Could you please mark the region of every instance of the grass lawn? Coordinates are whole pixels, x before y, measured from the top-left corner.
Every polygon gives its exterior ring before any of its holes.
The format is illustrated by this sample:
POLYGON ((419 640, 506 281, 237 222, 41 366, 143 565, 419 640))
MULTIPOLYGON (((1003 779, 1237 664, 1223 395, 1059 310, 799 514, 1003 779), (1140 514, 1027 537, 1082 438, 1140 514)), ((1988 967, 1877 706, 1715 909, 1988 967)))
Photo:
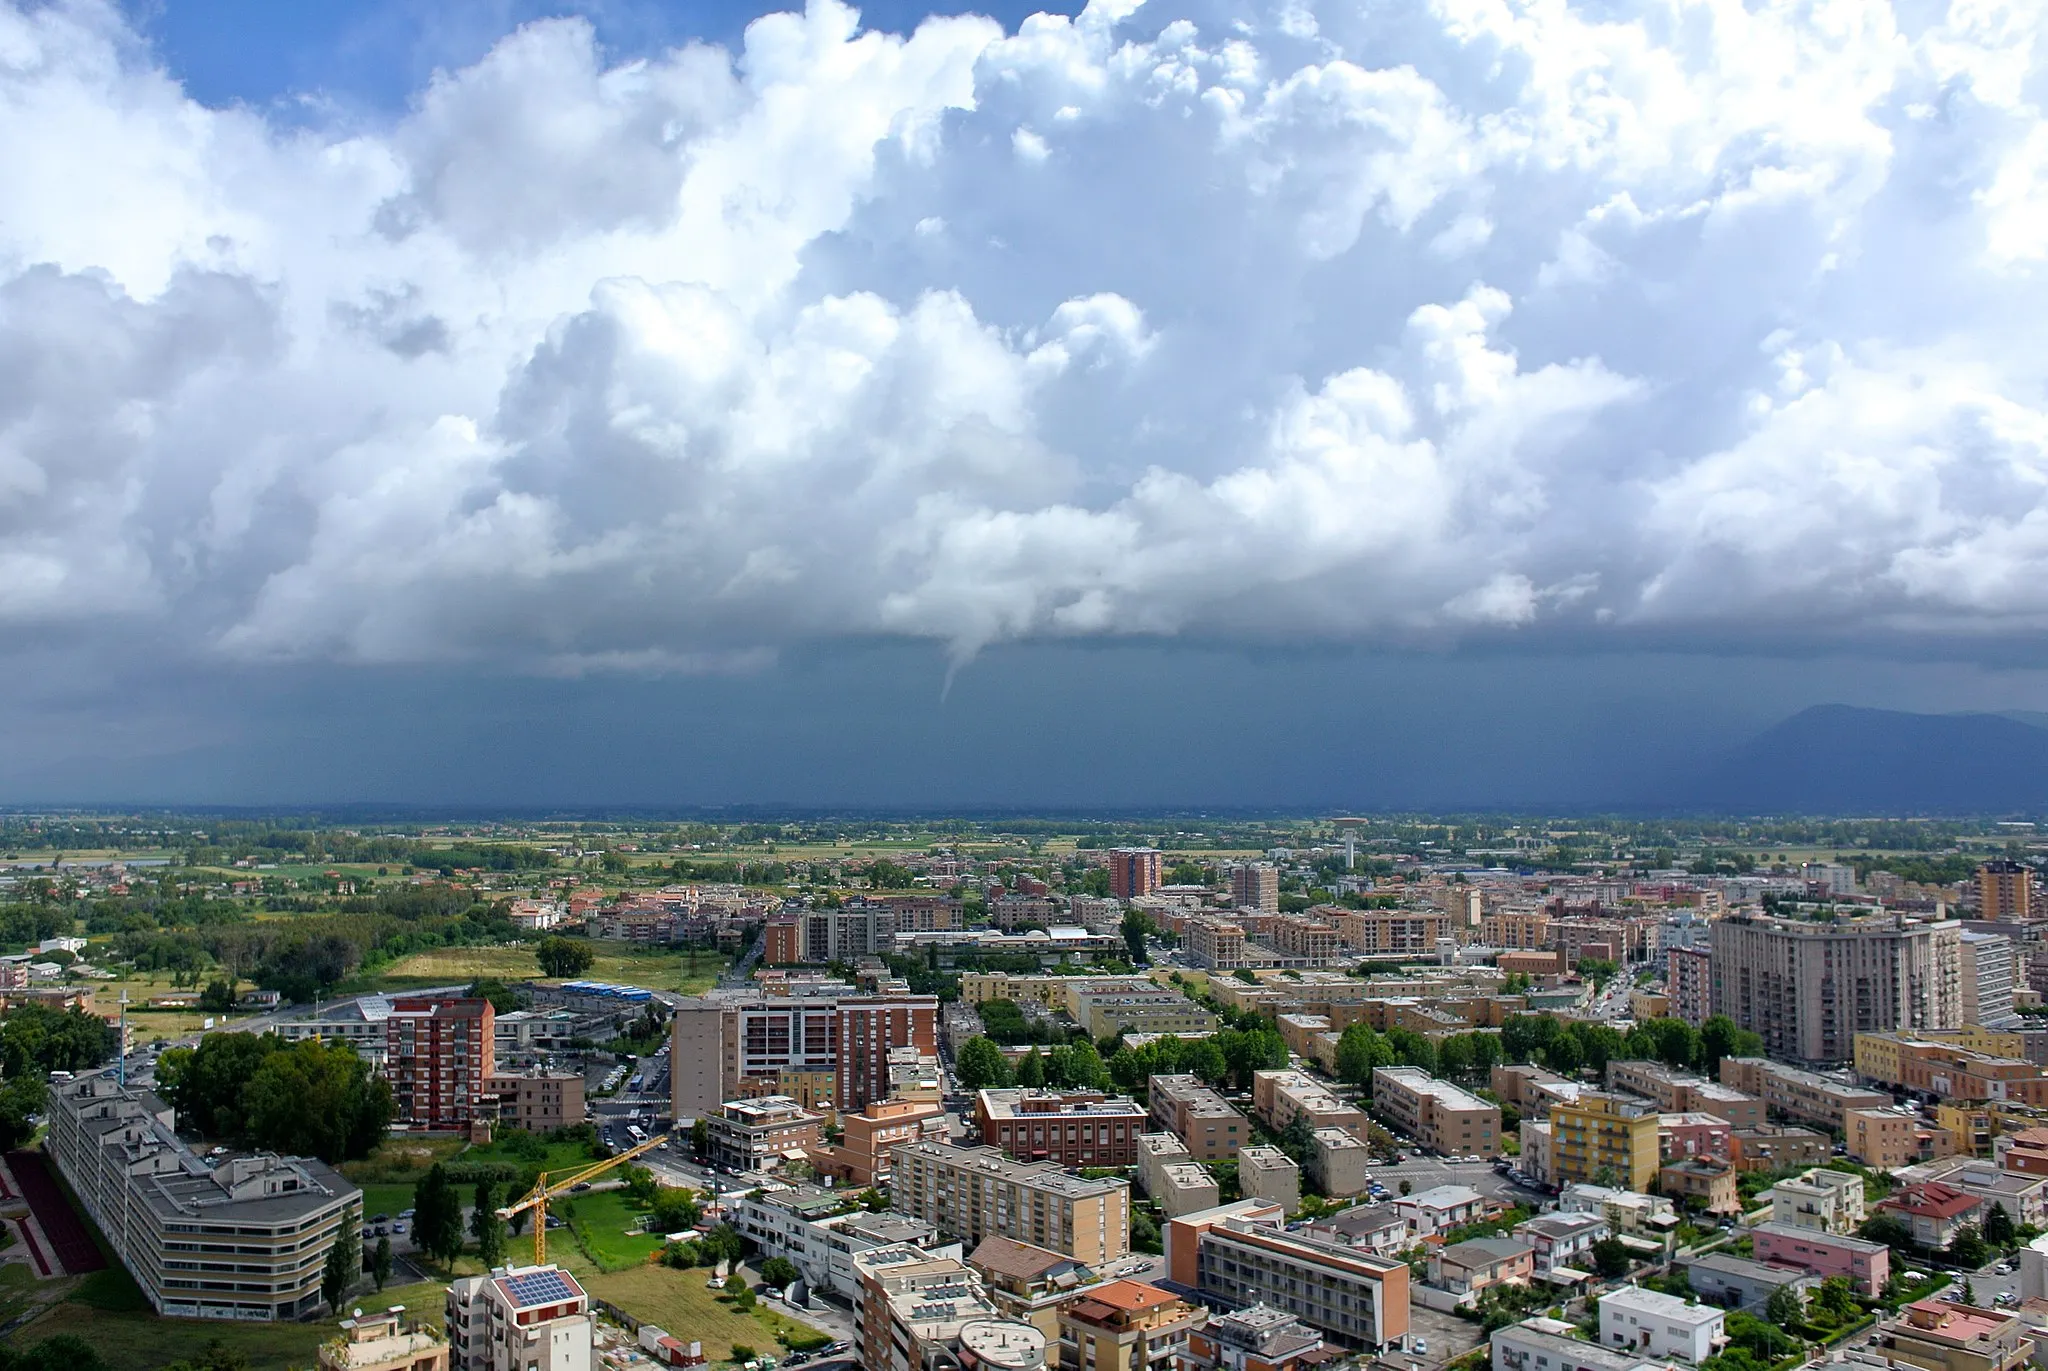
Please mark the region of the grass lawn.
POLYGON ((714 1363, 730 1360, 735 1342, 780 1357, 776 1334, 781 1330, 803 1335, 819 1332, 759 1303, 750 1315, 717 1300, 717 1292, 704 1288, 711 1274, 707 1268, 679 1270, 658 1266, 641 1266, 620 1273, 580 1277, 593 1294, 684 1341, 701 1341, 706 1356, 714 1363))
POLYGON ((389 1136, 375 1148, 366 1159, 344 1163, 341 1168, 343 1174, 360 1186, 374 1182, 413 1185, 436 1162, 449 1160, 465 1148, 466 1140, 457 1136, 410 1136, 389 1136))
MULTIPOLYGON (((596 960, 585 978, 694 995, 712 987, 730 960, 721 954, 700 951, 692 961, 688 954, 671 950, 650 950, 625 942, 593 942, 596 960)), ((437 948, 415 953, 382 969, 370 982, 379 988, 392 989, 493 977, 511 982, 540 974, 532 946, 490 946, 437 948)))
MULTIPOLYGON (((378 1213, 394 1217, 404 1210, 413 1207, 414 1185, 383 1183, 362 1186, 365 1223, 371 1221, 378 1213)), ((368 1240, 374 1244, 374 1237, 368 1240)))
POLYGON ((551 1211, 569 1222, 573 1232, 591 1257, 605 1270, 620 1270, 642 1264, 663 1246, 662 1236, 640 1231, 645 1211, 633 1205, 622 1190, 592 1192, 550 1204, 551 1211))

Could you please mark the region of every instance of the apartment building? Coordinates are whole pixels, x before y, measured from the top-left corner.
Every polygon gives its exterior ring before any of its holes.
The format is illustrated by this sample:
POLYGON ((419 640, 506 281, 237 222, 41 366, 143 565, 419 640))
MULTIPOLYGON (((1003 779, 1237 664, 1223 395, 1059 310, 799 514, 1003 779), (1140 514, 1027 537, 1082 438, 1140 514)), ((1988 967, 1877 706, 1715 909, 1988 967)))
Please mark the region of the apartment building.
POLYGON ((1609 1090, 1642 1096, 1655 1102, 1661 1111, 1668 1113, 1700 1112, 1717 1115, 1733 1127, 1748 1128, 1767 1122, 1764 1102, 1720 1083, 1652 1061, 1616 1060, 1608 1062, 1605 1080, 1609 1090))
POLYGON ((1532 1248, 1535 1273, 1545 1273, 1560 1267, 1576 1267, 1588 1259, 1593 1246, 1610 1235, 1611 1231, 1603 1218, 1595 1214, 1559 1212, 1527 1219, 1514 1228, 1514 1235, 1532 1248))
POLYGON ((1946 1135, 1925 1127, 1916 1114, 1901 1108, 1849 1110, 1846 1114, 1845 1143, 1849 1160, 1883 1171, 1895 1170, 1931 1155, 1935 1136, 1941 1136, 1946 1141, 1946 1135))
POLYGON ((1069 1174, 1054 1162, 1014 1162, 992 1147, 957 1148, 933 1142, 916 1142, 897 1148, 891 1194, 893 1207, 936 1225, 971 1248, 987 1236, 1000 1236, 1054 1250, 1098 1268, 1129 1253, 1129 1184, 1119 1180, 1090 1180, 1069 1174))
POLYGON ((2048 1106, 2048 1068, 2028 1061, 1992 1055, 1949 1041, 1926 1039, 1907 1034, 1857 1034, 1854 1047, 1857 1078, 1892 1089, 1904 1089, 1931 1099, 1995 1099, 2035 1107, 2048 1106))
POLYGON ((1980 865, 1976 875, 1979 901, 1978 918, 1988 921, 2026 921, 2033 917, 2032 870, 2019 862, 1999 858, 1980 865))
POLYGON ((806 1110, 795 1100, 784 1095, 727 1101, 709 1120, 711 1158, 714 1164, 747 1173, 759 1173, 777 1169, 789 1162, 804 1157, 822 1142, 821 1116, 806 1110))
POLYGON ((1574 1101, 1587 1088, 1583 1083, 1561 1077, 1541 1067, 1530 1065, 1507 1064, 1491 1068, 1488 1084, 1496 1095, 1525 1115, 1542 1115, 1556 1103, 1574 1101))
POLYGON ((1313 912, 1335 929, 1344 947, 1368 955, 1435 953, 1440 940, 1453 936, 1453 924, 1448 916, 1437 910, 1410 908, 1351 910, 1333 906, 1317 906, 1313 912))
POLYGON ((1507 907, 1483 914, 1481 921, 1481 939, 1486 946, 1508 950, 1530 951, 1546 949, 1550 946, 1549 929, 1550 915, 1541 909, 1522 907, 1507 907))
POLYGON ((392 1085, 396 1119, 418 1127, 434 1129, 464 1129, 477 1117, 477 1105, 495 1071, 495 1010, 487 999, 395 999, 385 1023, 385 1072, 392 1085))
POLYGON ((1195 1161, 1228 1160, 1251 1137, 1250 1123, 1217 1093, 1191 1074, 1161 1074, 1149 1076, 1147 1086, 1151 1124, 1180 1138, 1195 1161))
POLYGON ((1815 1124, 1833 1131, 1843 1131, 1849 1109, 1885 1108, 1894 1102, 1889 1094, 1851 1085, 1764 1058, 1728 1057, 1720 1062, 1721 1083, 1762 1099, 1768 1111, 1776 1116, 1815 1124))
POLYGON ((947 1364, 993 1371, 1040 1371, 1048 1365, 1046 1335, 1034 1325, 1004 1317, 974 1272, 957 1258, 929 1253, 913 1247, 892 1246, 859 1253, 854 1259, 860 1293, 854 1312, 861 1366, 867 1371, 916 1371, 947 1364))
POLYGON ((1712 1014, 1712 981, 1711 950, 1705 947, 1672 947, 1666 953, 1666 992, 1671 1004, 1672 1015, 1697 1028, 1712 1014))
POLYGON ((1686 1158, 1663 1163, 1657 1174, 1657 1187, 1661 1193, 1677 1199, 1697 1201, 1699 1208, 1710 1214, 1733 1214, 1741 1212, 1737 1174, 1732 1166, 1723 1161, 1704 1158, 1686 1158))
POLYGON ((1131 1280, 1118 1280, 1087 1288, 1058 1310, 1062 1365, 1082 1371, 1182 1371, 1189 1366, 1190 1337, 1207 1323, 1207 1311, 1153 1285, 1131 1280))
POLYGON ((1703 1112, 1660 1113, 1658 1124, 1660 1158, 1666 1161, 1685 1159, 1708 1159, 1725 1162, 1731 1159, 1734 1126, 1719 1116, 1703 1112))
POLYGON ((2015 1009, 2014 994, 2017 981, 2017 959, 2013 941, 2005 936, 1965 930, 1961 940, 1962 1005, 1961 1023, 1995 1030, 2018 1026, 2021 1021, 2015 1009))
POLYGON ((1323 967, 1337 960, 1342 950, 1341 939, 1337 928, 1313 916, 1294 914, 1272 915, 1265 941, 1285 963, 1323 967))
POLYGON ((1769 1057, 1813 1063, 1848 1062, 1856 1033, 1945 1028, 1962 1023, 1961 924, 1952 920, 1913 922, 1901 914, 1819 924, 1754 915, 1732 915, 1712 924, 1712 1010, 1761 1035, 1769 1057))
POLYGON ((901 1099, 876 1102, 860 1113, 840 1115, 843 1136, 839 1145, 822 1147, 813 1155, 813 1163, 820 1172, 851 1186, 863 1188, 888 1184, 894 1150, 906 1142, 946 1139, 946 1117, 942 1101, 901 1099))
POLYGON ((1191 1227, 1185 1238, 1193 1244, 1199 1289, 1236 1307, 1263 1303, 1293 1316, 1331 1338, 1356 1348, 1382 1349, 1405 1339, 1409 1325, 1409 1267, 1404 1263, 1299 1233, 1281 1232, 1269 1224, 1234 1217, 1200 1223, 1200 1215, 1175 1222, 1191 1227))
POLYGON ((912 1216, 891 1212, 871 1213, 853 1206, 850 1196, 806 1185, 790 1186, 769 1183, 732 1199, 729 1219, 735 1230, 758 1247, 758 1261, 780 1256, 794 1263, 812 1290, 831 1291, 853 1302, 860 1293, 854 1258, 859 1253, 890 1246, 906 1246, 943 1255, 960 1255, 958 1246, 944 1243, 934 1226, 912 1216))
POLYGON ((1078 1291, 1098 1278, 1090 1268, 1061 1253, 998 1237, 985 1238, 966 1259, 970 1269, 982 1280, 987 1296, 1003 1316, 1032 1324, 1045 1335, 1049 1347, 1057 1345, 1060 1335, 1058 1310, 1075 1297, 1078 1291))
POLYGON ((1373 1111, 1426 1149, 1449 1155, 1476 1155, 1489 1158, 1500 1152, 1501 1113, 1498 1107, 1449 1082, 1434 1078, 1418 1067, 1378 1067, 1373 1074, 1373 1111))
POLYGON ((591 1371, 594 1323, 587 1294, 573 1276, 553 1265, 497 1268, 487 1275, 458 1278, 449 1287, 444 1305, 451 1371, 591 1371))
POLYGON ((856 1112, 891 1095, 890 1052, 912 1046, 928 1057, 937 1055, 938 1002, 935 996, 771 997, 744 990, 682 1001, 675 1009, 671 1033, 671 1110, 676 1119, 708 1117, 723 1103, 754 1090, 775 1090, 785 1071, 829 1071, 835 1075, 834 1103, 842 1109, 856 1112))
POLYGON ((1144 975, 1111 975, 1089 976, 1031 975, 1003 972, 963 971, 960 978, 960 1001, 977 1006, 1001 998, 1021 1005, 1034 1004, 1046 1010, 1079 1018, 1079 997, 1086 995, 1133 995, 1162 992, 1161 984, 1144 975))
POLYGON ((1180 1036, 1208 1034, 1218 1029, 1218 1016, 1176 992, 1155 987, 1146 991, 1092 991, 1073 995, 1073 1017, 1096 1041, 1125 1032, 1139 1032, 1180 1036))
POLYGON ((1796 1268, 1823 1280, 1836 1275, 1846 1277, 1866 1298, 1878 1298, 1889 1279, 1890 1249, 1881 1243, 1815 1229, 1765 1223, 1750 1228, 1755 1260, 1775 1266, 1796 1268))
POLYGON ((450 1349, 439 1326, 432 1329, 404 1323, 402 1306, 382 1312, 356 1316, 340 1321, 341 1336, 322 1345, 315 1354, 319 1371, 448 1371, 450 1349))
POLYGON ((1230 887, 1232 904, 1236 907, 1271 913, 1279 913, 1279 872, 1271 863, 1256 862, 1241 864, 1230 871, 1230 887))
POLYGON ((1652 1185, 1659 1167, 1659 1113, 1650 1103, 1606 1092, 1584 1092, 1575 1103, 1553 1106, 1549 1117, 1552 1131, 1550 1168, 1557 1184, 1601 1183, 1604 1177, 1625 1190, 1644 1191, 1652 1185))
POLYGON ((344 1222, 361 1226, 362 1192, 320 1160, 263 1154, 210 1160, 194 1154, 174 1133, 172 1110, 153 1094, 121 1085, 110 1070, 75 1076, 52 1072, 45 1108, 48 1130, 43 1147, 152 1307, 163 1316, 258 1321, 292 1320, 319 1312, 324 1261, 344 1222))
POLYGON ((1258 1305, 1211 1316, 1205 1326, 1190 1335, 1189 1362, 1195 1371, 1310 1371, 1329 1362, 1332 1352, 1315 1331, 1291 1315, 1268 1306, 1258 1305))
POLYGON ((483 1094, 495 1107, 496 1120, 500 1125, 519 1128, 531 1133, 546 1133, 584 1122, 586 1106, 586 1080, 580 1073, 547 1071, 537 1067, 519 1072, 498 1072, 484 1079, 483 1094))
POLYGON ((1528 1285, 1535 1273, 1533 1249, 1525 1242, 1510 1238, 1479 1238, 1432 1249, 1428 1257, 1428 1284, 1457 1296, 1476 1296, 1496 1285, 1528 1285))
POLYGON ((1795 1166, 1818 1164, 1827 1160, 1830 1153, 1830 1141, 1826 1134, 1798 1126, 1769 1124, 1757 1128, 1732 1130, 1729 1141, 1729 1159, 1739 1172, 1776 1171, 1795 1166))
POLYGON ((1049 895, 1025 894, 1009 892, 989 900, 985 907, 990 924, 999 930, 1013 932, 1029 928, 1050 928, 1054 923, 1064 922, 1062 916, 1064 912, 1061 901, 1049 895))
POLYGON ((1916 1371, 2016 1371, 2032 1362, 2036 1348, 2028 1330, 2028 1322, 2015 1313, 1994 1309, 1983 1309, 1930 1298, 1905 1305, 1897 1319, 1881 1325, 1872 1340, 1871 1351, 1896 1368, 1912 1368, 1916 1371))
POLYGON ((1141 1140, 1140 1177, 1147 1194, 1169 1218, 1215 1207, 1220 1201, 1220 1189, 1214 1174, 1191 1159, 1178 1139, 1169 1134, 1148 1134, 1141 1140))
POLYGON ((1337 1198, 1353 1196, 1364 1192, 1370 1184, 1369 1159, 1371 1150, 1358 1137, 1340 1128, 1324 1127, 1313 1130, 1311 1152, 1308 1159, 1308 1172, 1317 1189, 1326 1196, 1337 1198))
POLYGON ((1137 1162, 1139 1137, 1145 1130, 1146 1111, 1128 1097, 1110 1097, 1094 1091, 1006 1088, 981 1090, 976 1094, 975 1119, 981 1141, 1023 1161, 1053 1161, 1069 1167, 1126 1166, 1137 1162))
POLYGON ((1275 1132, 1283 1131, 1297 1117, 1306 1117, 1311 1128, 1338 1127, 1363 1138, 1367 1120, 1361 1109, 1340 1100, 1318 1081, 1297 1070, 1262 1070, 1253 1073, 1253 1108, 1264 1123, 1275 1132))
POLYGON ((1213 915, 1191 915, 1184 921, 1183 944, 1188 960, 1196 966, 1212 970, 1232 970, 1245 965, 1246 935, 1242 924, 1213 915))
POLYGON ((1238 1156, 1238 1176, 1241 1193, 1245 1198, 1263 1200, 1275 1205, 1291 1214, 1301 1208, 1300 1167, 1281 1150, 1267 1146, 1253 1146, 1242 1149, 1238 1156))
POLYGON ((1118 848, 1109 853, 1107 863, 1112 893, 1117 899, 1130 901, 1150 894, 1162 885, 1162 854, 1154 848, 1118 848))

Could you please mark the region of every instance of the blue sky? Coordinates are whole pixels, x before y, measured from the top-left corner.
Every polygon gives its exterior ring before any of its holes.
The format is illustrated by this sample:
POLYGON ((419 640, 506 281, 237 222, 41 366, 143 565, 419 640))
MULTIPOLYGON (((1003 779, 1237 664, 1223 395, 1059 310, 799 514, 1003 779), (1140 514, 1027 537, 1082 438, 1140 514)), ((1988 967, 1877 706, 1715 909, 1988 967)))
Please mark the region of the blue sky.
POLYGON ((1803 705, 1833 701, 1925 710, 2048 709, 2048 379, 2048 7, 2026 1, 1709 6, 1678 0, 1095 0, 1079 12, 979 17, 813 0, 803 11, 641 4, 4 0, 0 4, 0 715, 0 798, 813 802, 1602 802, 1644 796, 1803 705))

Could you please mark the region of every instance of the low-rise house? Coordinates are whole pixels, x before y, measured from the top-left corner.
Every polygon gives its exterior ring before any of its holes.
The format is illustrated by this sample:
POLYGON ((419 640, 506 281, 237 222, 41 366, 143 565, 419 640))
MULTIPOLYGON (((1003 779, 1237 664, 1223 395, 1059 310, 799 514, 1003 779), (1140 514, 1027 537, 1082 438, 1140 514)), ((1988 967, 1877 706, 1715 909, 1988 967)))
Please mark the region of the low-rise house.
POLYGON ((1773 1294, 1779 1289, 1789 1287, 1802 1296, 1820 1284, 1819 1277, 1804 1272, 1719 1252, 1682 1260, 1691 1288, 1700 1298, 1730 1309, 1761 1316, 1773 1294))
POLYGON ((1757 1127, 1732 1130, 1730 1137, 1730 1159, 1740 1172, 1772 1172, 1794 1166, 1819 1164, 1828 1160, 1831 1145, 1826 1134, 1801 1126, 1765 1124, 1757 1127))
POLYGON ((1491 1335, 1491 1371, 1666 1371, 1669 1363, 1622 1349, 1612 1349, 1580 1339, 1575 1324, 1550 1318, 1534 1318, 1500 1329, 1491 1335))
POLYGON ((1429 1282, 1432 1286, 1462 1297, 1475 1297, 1491 1286, 1528 1284, 1535 1271, 1533 1248, 1525 1242, 1507 1238, 1478 1238, 1434 1249, 1428 1257, 1429 1282))
POLYGON ((1415 1237, 1429 1237, 1479 1220, 1491 1211, 1493 1203, 1471 1187, 1443 1184, 1393 1201, 1396 1210, 1407 1221, 1415 1237))
POLYGON ((1906 1225, 1915 1244, 1931 1249, 1946 1248, 1961 1227, 1978 1221, 1982 1202, 1975 1196, 1939 1180, 1905 1185, 1877 1204, 1879 1214, 1897 1219, 1906 1225))
POLYGON ((1861 1177, 1851 1173, 1817 1168, 1801 1176, 1780 1181, 1770 1190, 1771 1222, 1779 1224, 1841 1234, 1854 1232, 1866 1219, 1864 1182, 1861 1177))
POLYGON ((1990 1161, 1969 1157, 1953 1157, 1919 1164, 1896 1172, 1898 1179, 1909 1183, 1936 1181, 1977 1199, 1983 1208, 1975 1221, 1981 1223, 1995 1204, 2002 1205, 2017 1225, 2040 1227, 2048 1224, 2048 1177, 2033 1176, 2002 1170, 1990 1161))
POLYGON ((1704 1158, 1687 1158, 1666 1163, 1658 1172, 1658 1188, 1662 1193, 1675 1199, 1696 1201, 1704 1212, 1715 1214, 1738 1214, 1742 1209, 1735 1170, 1726 1163, 1704 1158))
POLYGON ((1356 1205, 1308 1224, 1307 1231, 1324 1240, 1380 1255, 1394 1255, 1413 1245, 1409 1223, 1392 1204, 1356 1205))
POLYGON ((1559 1198, 1559 1209, 1566 1212, 1596 1213, 1604 1216, 1616 1235, 1660 1242, 1668 1238, 1679 1224, 1673 1202, 1665 1197, 1581 1183, 1566 1186, 1559 1198))
POLYGON ((1595 1214, 1558 1212, 1536 1216, 1516 1226, 1514 1234, 1530 1246, 1534 1254, 1534 1270, 1545 1273, 1561 1267, 1579 1267, 1594 1245, 1611 1234, 1604 1217, 1595 1214))
POLYGON ((1099 1280, 1094 1270, 1064 1254, 1007 1238, 991 1237, 984 1239, 967 1258, 967 1267, 981 1278, 988 1299, 1005 1317, 1034 1325, 1043 1333, 1050 1347, 1059 1345, 1058 1310, 1099 1280))
POLYGON ((1820 1230, 1765 1223, 1751 1229, 1754 1257, 1761 1262, 1798 1269, 1818 1277, 1846 1276, 1865 1297, 1877 1298, 1889 1279, 1890 1250, 1886 1245, 1860 1238, 1826 1233, 1820 1230))
POLYGON ((1063 1364, 1066 1349, 1072 1349, 1074 1366, 1097 1371, 1143 1371, 1147 1368, 1175 1367, 1186 1363, 1191 1335, 1207 1323, 1206 1310, 1158 1287, 1136 1281, 1124 1280, 1091 1287, 1059 1309, 1063 1364))
POLYGON ((1659 1359, 1674 1360, 1697 1366, 1715 1354, 1726 1341, 1724 1310, 1714 1306, 1691 1302, 1672 1295, 1631 1286, 1604 1294, 1599 1301, 1601 1345, 1659 1359))

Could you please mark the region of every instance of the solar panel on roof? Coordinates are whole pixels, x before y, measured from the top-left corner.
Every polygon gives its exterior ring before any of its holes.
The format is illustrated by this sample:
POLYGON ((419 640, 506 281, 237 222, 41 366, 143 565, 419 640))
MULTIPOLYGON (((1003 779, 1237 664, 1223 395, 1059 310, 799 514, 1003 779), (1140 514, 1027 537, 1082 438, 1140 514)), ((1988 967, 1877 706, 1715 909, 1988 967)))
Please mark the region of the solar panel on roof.
POLYGON ((563 1273, 556 1269, 518 1274, 503 1278, 503 1283, 516 1306, 522 1307, 574 1300, 578 1295, 578 1290, 563 1273))

